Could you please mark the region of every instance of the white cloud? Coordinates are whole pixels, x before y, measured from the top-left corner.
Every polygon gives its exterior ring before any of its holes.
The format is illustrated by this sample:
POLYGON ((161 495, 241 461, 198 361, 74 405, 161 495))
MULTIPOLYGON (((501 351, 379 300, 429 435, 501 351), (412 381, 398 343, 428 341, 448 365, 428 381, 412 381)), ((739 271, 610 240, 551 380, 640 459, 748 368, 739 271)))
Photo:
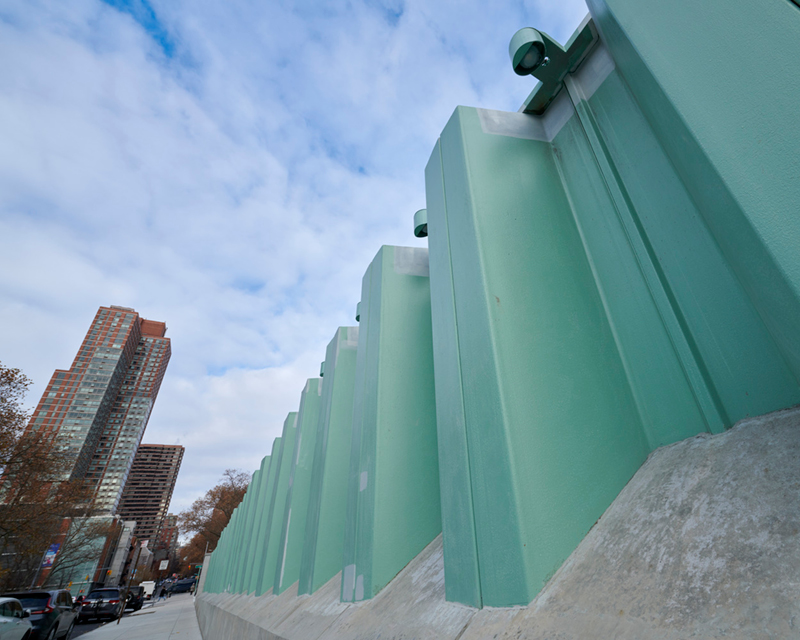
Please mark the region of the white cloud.
POLYGON ((519 26, 538 26, 564 42, 586 12, 582 2, 531 4, 355 2, 302 7, 276 2, 152 2, 173 56, 130 15, 95 0, 58 3, 21 0, 0 7, 0 266, 6 277, 0 280, 0 361, 25 370, 37 383, 29 398, 33 405, 54 368, 67 368, 99 304, 131 305, 147 318, 166 321, 173 344, 173 358, 144 442, 180 443, 188 447, 171 508, 178 511, 211 486, 226 467, 254 470, 280 431, 285 413, 296 409, 305 379, 314 375, 337 326, 352 323, 363 271, 381 244, 421 244, 411 235, 411 215, 424 204, 423 170, 437 135, 458 103, 515 110, 532 86, 511 72, 505 46, 519 26))

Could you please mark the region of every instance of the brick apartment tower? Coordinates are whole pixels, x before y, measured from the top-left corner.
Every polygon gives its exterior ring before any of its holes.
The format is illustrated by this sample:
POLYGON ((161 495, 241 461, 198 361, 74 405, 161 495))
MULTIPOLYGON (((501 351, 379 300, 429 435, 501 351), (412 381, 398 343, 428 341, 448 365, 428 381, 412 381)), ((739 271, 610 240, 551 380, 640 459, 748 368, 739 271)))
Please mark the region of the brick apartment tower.
POLYGON ((173 555, 177 552, 179 535, 178 524, 178 519, 177 515, 168 513, 164 520, 161 532, 158 539, 157 549, 163 549, 167 551, 168 555, 173 555))
POLYGON ((155 552, 164 523, 184 452, 184 447, 177 445, 141 444, 137 451, 116 513, 125 521, 135 520, 137 524, 135 530, 138 541, 149 540, 148 548, 155 552))
POLYGON ((86 478, 96 486, 96 505, 102 513, 113 514, 117 506, 137 449, 144 433, 171 354, 170 339, 165 337, 166 323, 142 319, 134 309, 116 306, 100 307, 69 370, 56 370, 31 418, 28 428, 50 432, 69 465, 69 478, 86 478))

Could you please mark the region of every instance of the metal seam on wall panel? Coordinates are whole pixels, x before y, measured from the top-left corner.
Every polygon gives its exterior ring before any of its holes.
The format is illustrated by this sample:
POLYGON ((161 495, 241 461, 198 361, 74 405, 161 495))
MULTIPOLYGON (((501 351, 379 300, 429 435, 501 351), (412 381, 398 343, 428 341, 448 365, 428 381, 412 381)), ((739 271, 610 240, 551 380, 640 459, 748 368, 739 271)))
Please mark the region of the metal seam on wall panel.
MULTIPOLYGON (((457 362, 456 369, 458 377, 457 386, 460 394, 461 412, 466 417, 466 409, 464 405, 462 363, 460 355, 460 341, 458 315, 456 311, 456 292, 453 280, 453 268, 447 208, 446 178, 441 168, 443 164, 441 141, 439 140, 436 145, 440 168, 442 184, 441 193, 443 208, 444 236, 441 241, 445 243, 447 248, 447 262, 449 266, 448 277, 453 299, 452 318, 454 326, 455 356, 457 362)), ((466 459, 464 463, 468 485, 469 501, 472 511, 469 517, 472 534, 472 554, 476 562, 476 583, 473 587, 476 593, 476 602, 470 604, 482 609, 483 603, 480 570, 480 556, 477 541, 477 529, 475 519, 474 493, 472 489, 471 482, 470 438, 466 430, 466 418, 464 428, 464 442, 466 450, 466 459)), ((444 528, 444 509, 443 511, 443 530, 444 528)))
POLYGON ((692 382, 692 388, 711 432, 718 433, 729 423, 729 419, 700 354, 687 327, 681 311, 670 291, 670 286, 660 269, 646 235, 637 220, 637 215, 623 185, 614 171, 613 164, 605 149, 587 103, 576 80, 568 75, 565 85, 572 100, 582 128, 591 147, 617 211, 628 234, 629 241, 634 248, 642 271, 647 278, 653 297, 657 304, 665 326, 669 329, 672 340, 688 379, 692 382))
MULTIPOLYGON (((482 243, 476 220, 474 184, 467 183, 465 220, 471 225, 472 232, 471 241, 475 244, 477 260, 475 276, 479 279, 479 291, 488 292, 488 288, 481 250, 482 243)), ((479 440, 479 434, 473 429, 467 428, 468 450, 469 450, 473 503, 477 504, 478 497, 486 490, 483 480, 479 473, 483 470, 480 464, 474 464, 473 457, 483 455, 485 442, 479 440)), ((496 338, 490 328, 492 324, 487 300, 482 298, 478 303, 480 316, 486 328, 485 337, 493 371, 498 371, 496 338)), ((501 418, 500 435, 503 441, 503 455, 507 457, 510 447, 505 421, 506 411, 502 390, 498 384, 492 383, 501 418)), ((465 110, 459 107, 457 125, 461 137, 459 144, 460 161, 466 170, 470 154, 467 147, 464 117, 465 110)), ((478 559, 485 558, 485 552, 494 549, 497 543, 485 530, 476 524, 476 542, 478 546, 478 559)), ((491 599, 495 588, 501 588, 499 584, 488 585, 484 584, 488 579, 486 571, 480 571, 482 603, 496 604, 495 600, 491 599)), ((513 570, 520 573, 516 579, 525 584, 526 567, 523 562, 513 563, 513 570)), ((509 518, 509 524, 514 523, 512 537, 520 537, 520 529, 516 510, 509 518)), ((521 595, 519 602, 530 600, 527 595, 521 595)), ((457 274, 462 270, 453 269, 454 283, 457 274)), ((458 315, 459 299, 454 297, 458 315)), ((517 503, 517 496, 512 495, 512 502, 517 503)), ((447 174, 444 173, 444 183, 447 184, 447 174)), ((462 377, 465 372, 462 361, 462 377)), ((510 485, 500 490, 509 490, 510 485)), ((452 221, 448 215, 448 226, 452 221)), ((509 583, 506 575, 505 584, 509 583)), ((443 159, 443 167, 447 165, 443 159)), ((442 152, 444 158, 444 146, 442 152)))

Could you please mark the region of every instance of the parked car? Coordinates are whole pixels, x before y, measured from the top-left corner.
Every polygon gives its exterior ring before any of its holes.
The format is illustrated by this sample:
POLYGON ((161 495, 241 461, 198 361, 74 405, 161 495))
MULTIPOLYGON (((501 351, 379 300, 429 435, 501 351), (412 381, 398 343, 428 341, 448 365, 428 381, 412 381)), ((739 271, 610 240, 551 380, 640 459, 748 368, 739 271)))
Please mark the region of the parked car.
POLYGON ((6 597, 0 597, 0 640, 30 640, 32 632, 32 626, 28 615, 24 610, 20 601, 14 598, 6 597))
POLYGON ((144 587, 140 586, 132 586, 129 587, 127 599, 125 605, 125 609, 132 609, 135 611, 142 609, 144 598, 144 587))
POLYGON ((120 601, 120 591, 116 588, 101 588, 90 591, 81 605, 79 616, 79 622, 92 619, 104 619, 112 620, 117 618, 123 605, 120 601))
POLYGON ((185 578, 177 581, 167 587, 167 591, 173 594, 178 593, 189 592, 191 588, 195 583, 195 578, 185 578))
POLYGON ((77 612, 70 594, 67 590, 35 590, 31 591, 9 593, 4 595, 19 600, 24 610, 29 613, 32 629, 31 640, 52 640, 59 638, 66 640, 71 636, 77 616, 77 612))

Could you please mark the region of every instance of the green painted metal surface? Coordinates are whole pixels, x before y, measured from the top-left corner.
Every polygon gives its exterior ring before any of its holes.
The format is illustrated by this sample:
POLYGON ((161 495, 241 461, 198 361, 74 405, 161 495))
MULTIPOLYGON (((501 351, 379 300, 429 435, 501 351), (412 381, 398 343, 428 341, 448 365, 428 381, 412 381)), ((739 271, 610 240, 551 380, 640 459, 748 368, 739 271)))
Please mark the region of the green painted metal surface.
POLYGON ((424 209, 419 209, 414 215, 414 235, 417 237, 427 237, 427 211, 424 209))
POLYGON ((225 574, 227 567, 227 559, 226 548, 224 541, 228 538, 224 531, 223 531, 217 544, 217 546, 214 552, 219 560, 219 565, 218 574, 216 577, 216 592, 224 592, 225 574))
POLYGON ((741 419, 800 403, 800 130, 796 113, 800 98, 800 11, 786 0, 764 2, 588 0, 591 16, 563 48, 541 32, 521 30, 511 44, 513 64, 543 79, 516 114, 459 107, 441 134, 425 171, 427 208, 415 214, 414 235, 429 238, 430 280, 423 250, 383 247, 363 277, 358 329, 340 327, 325 356, 318 420, 306 415, 307 391, 296 431, 291 415, 209 560, 206 591, 284 591, 297 577, 299 594, 312 593, 342 570, 342 601, 372 598, 442 529, 447 599, 476 607, 527 604, 564 561, 652 450, 705 431, 718 433, 741 419))
POLYGON ((322 383, 321 378, 313 378, 308 380, 302 393, 297 422, 297 431, 286 501, 273 586, 273 594, 280 594, 297 581, 300 573, 301 556, 303 549, 311 489, 312 471, 320 412, 322 383))
POLYGON ((354 400, 352 441, 342 581, 342 601, 357 601, 373 597, 418 553, 441 531, 430 306, 427 249, 383 246, 370 266, 362 281, 361 314, 354 400))
POLYGON ((224 531, 223 531, 216 547, 211 556, 211 565, 209 569, 209 573, 206 584, 206 590, 213 593, 220 593, 219 581, 220 583, 219 577, 221 573, 223 564, 222 553, 219 546, 219 543, 224 535, 224 531))
MULTIPOLYGON (((785 333, 786 309, 797 308, 786 281, 797 264, 795 221, 786 202, 797 201, 798 181, 785 180, 766 201, 754 202, 746 226, 738 223, 743 207, 733 205, 727 186, 711 178, 725 166, 741 166, 724 150, 740 132, 739 119, 718 123, 705 103, 696 102, 679 87, 700 66, 708 82, 719 64, 731 68, 737 60, 721 46, 714 65, 688 63, 668 68, 664 52, 675 48, 674 35, 695 5, 654 12, 673 16, 671 29, 638 3, 613 0, 589 3, 600 14, 599 29, 615 43, 596 47, 542 117, 459 108, 441 135, 426 172, 447 596, 473 606, 527 604, 574 548, 652 449, 704 431, 718 432, 742 418, 799 403, 795 341, 785 333), (701 151, 675 106, 681 100, 699 123, 727 128, 721 140, 701 151), (772 265, 753 263, 759 251, 752 248, 759 222, 769 218, 790 234, 773 238, 772 265), (648 51, 674 83, 675 97, 668 97, 635 54, 648 51), (683 157, 673 148, 683 144, 694 152, 683 157), (759 269, 740 276, 747 262, 759 269), (648 13, 646 30, 638 16, 648 13), (643 41, 628 38, 634 30, 643 41)), ((785 111, 765 129, 791 129, 790 138, 798 132, 785 111)), ((739 95, 741 117, 751 104, 739 95)), ((712 11, 697 11, 712 25, 712 11)))
POLYGON ((587 19, 579 27, 567 43, 563 47, 547 34, 528 27, 519 30, 512 38, 509 49, 513 70, 519 75, 534 75, 540 82, 525 102, 522 111, 539 115, 543 114, 562 88, 567 74, 576 71, 598 40, 598 35, 593 21, 587 19))
POLYGON ((224 592, 232 592, 232 585, 235 562, 238 550, 237 545, 237 536, 239 532, 239 524, 241 512, 238 506, 233 512, 226 528, 227 534, 223 548, 225 557, 224 592))
POLYGON ((426 222, 428 236, 430 269, 435 275, 430 281, 432 315, 437 321, 432 323, 432 335, 434 350, 436 410, 437 420, 444 557, 447 569, 445 587, 447 600, 478 607, 482 604, 469 459, 460 357, 459 338, 456 330, 455 303, 443 184, 441 180, 441 147, 438 141, 426 171, 426 199, 429 207, 442 215, 433 215, 426 222))
POLYGON ((247 592, 247 585, 246 578, 248 569, 251 564, 251 560, 256 542, 253 537, 253 532, 255 528, 257 515, 259 511, 259 502, 263 500, 264 488, 270 462, 270 456, 265 456, 262 460, 260 467, 253 475, 248 493, 251 497, 248 507, 248 518, 246 528, 245 544, 239 559, 240 564, 235 585, 236 593, 247 592))
POLYGON ((698 3, 681 0, 667 8, 656 2, 607 1, 589 0, 588 5, 621 74, 713 236, 730 269, 746 291, 795 377, 800 379, 800 265, 797 258, 800 230, 797 204, 800 200, 800 133, 795 116, 800 93, 800 75, 795 71, 800 48, 800 11, 788 2, 736 2, 734 7, 720 0, 698 3), (756 85, 752 91, 743 87, 742 78, 754 79, 756 85), (742 46, 758 54, 741 56, 742 46))
POLYGON ((245 556, 247 542, 249 535, 249 522, 251 506, 254 491, 251 491, 252 485, 252 480, 240 504, 240 519, 236 534, 236 553, 232 569, 231 580, 231 592, 238 592, 238 584, 240 576, 241 566, 241 557, 245 556))
POLYGON ((228 575, 226 583, 227 585, 226 590, 235 594, 235 583, 237 562, 238 558, 242 551, 242 535, 245 530, 244 524, 245 516, 245 508, 241 503, 237 510, 235 519, 232 523, 230 550, 230 561, 228 564, 228 575))
POLYGON ((279 551, 280 537, 289 484, 291 465, 297 431, 297 412, 290 412, 284 423, 273 492, 270 509, 267 518, 265 535, 262 539, 264 552, 263 559, 258 568, 258 572, 255 595, 259 596, 272 590, 279 551))
POLYGON ((225 549, 225 553, 227 558, 226 563, 225 579, 224 583, 226 592, 231 592, 232 588, 232 579, 234 560, 237 554, 236 541, 238 530, 240 512, 237 507, 233 513, 230 522, 230 531, 227 537, 227 541, 225 549))
MULTIPOLYGON (((260 547, 254 534, 258 530, 263 510, 263 503, 261 499, 267 491, 271 456, 266 456, 262 461, 260 469, 256 471, 245 495, 222 534, 215 550, 212 554, 205 589, 210 592, 219 592, 246 593, 253 559, 260 547)), ((280 437, 273 443, 273 449, 280 446, 280 437)))
POLYGON ((244 593, 254 593, 257 589, 260 571, 263 564, 266 550, 265 540, 268 530, 267 526, 274 496, 274 491, 281 452, 283 438, 276 438, 273 442, 270 458, 269 470, 264 479, 266 481, 263 487, 263 497, 259 499, 259 503, 253 532, 254 538, 254 547, 245 578, 245 586, 244 593))
POLYGON ((257 469, 253 475, 240 504, 240 508, 242 511, 241 521, 237 531, 237 552, 234 560, 234 564, 232 574, 231 590, 236 593, 240 592, 244 561, 247 554, 248 543, 251 536, 254 495, 256 492, 256 481, 261 472, 257 469))
POLYGON ((218 592, 214 588, 214 580, 215 568, 216 560, 214 560, 213 552, 208 558, 208 560, 204 569, 206 576, 204 587, 204 592, 214 593, 218 592))
POLYGON ((465 567, 474 564, 477 549, 480 584, 464 590, 480 592, 483 605, 527 604, 591 526, 649 453, 615 342, 548 143, 483 133, 477 110, 460 108, 442 133, 441 142, 440 180, 430 186, 444 191, 445 210, 437 210, 428 202, 429 242, 433 252, 434 217, 446 216, 456 315, 434 320, 440 333, 457 331, 462 394, 437 398, 437 402, 463 402, 469 458, 456 463, 470 472, 477 547, 466 547, 465 567))
POLYGON ((322 382, 322 403, 318 424, 305 533, 298 588, 298 594, 311 594, 341 571, 343 551, 347 497, 347 479, 349 473, 356 360, 359 327, 340 327, 327 347, 325 365, 326 374, 322 382))
MULTIPOLYGON (((618 74, 614 71, 589 100, 575 99, 580 121, 564 129, 554 142, 561 151, 561 165, 579 220, 588 219, 590 181, 607 187, 605 193, 596 189, 593 209, 603 208, 608 219, 621 222, 673 343, 680 346, 679 357, 711 431, 726 427, 747 416, 762 414, 800 401, 796 379, 759 314, 703 220, 702 214, 674 169, 618 74), (596 160, 593 173, 588 162, 577 160, 582 156, 596 160)), ((646 384, 641 384, 642 394, 666 381, 662 371, 652 372, 651 363, 639 362, 639 378, 651 372, 646 384)), ((666 397, 655 413, 665 422, 675 423, 683 418, 666 397)), ((654 427, 650 437, 652 447, 678 439, 654 427)), ((587 234, 597 249, 591 255, 609 261, 609 245, 603 247, 597 236, 587 234)), ((626 345, 633 359, 633 351, 644 352, 640 345, 626 345)), ((619 317, 631 310, 621 309, 619 317)), ((610 287, 616 281, 607 277, 610 287)))
POLYGON ((215 552, 219 547, 218 544, 215 550, 211 555, 205 587, 207 592, 217 593, 219 592, 218 583, 218 578, 221 559, 221 554, 215 552))
POLYGON ((205 568, 206 576, 204 590, 211 593, 217 593, 218 591, 215 585, 219 556, 214 557, 214 552, 212 552, 208 560, 207 567, 205 568))

